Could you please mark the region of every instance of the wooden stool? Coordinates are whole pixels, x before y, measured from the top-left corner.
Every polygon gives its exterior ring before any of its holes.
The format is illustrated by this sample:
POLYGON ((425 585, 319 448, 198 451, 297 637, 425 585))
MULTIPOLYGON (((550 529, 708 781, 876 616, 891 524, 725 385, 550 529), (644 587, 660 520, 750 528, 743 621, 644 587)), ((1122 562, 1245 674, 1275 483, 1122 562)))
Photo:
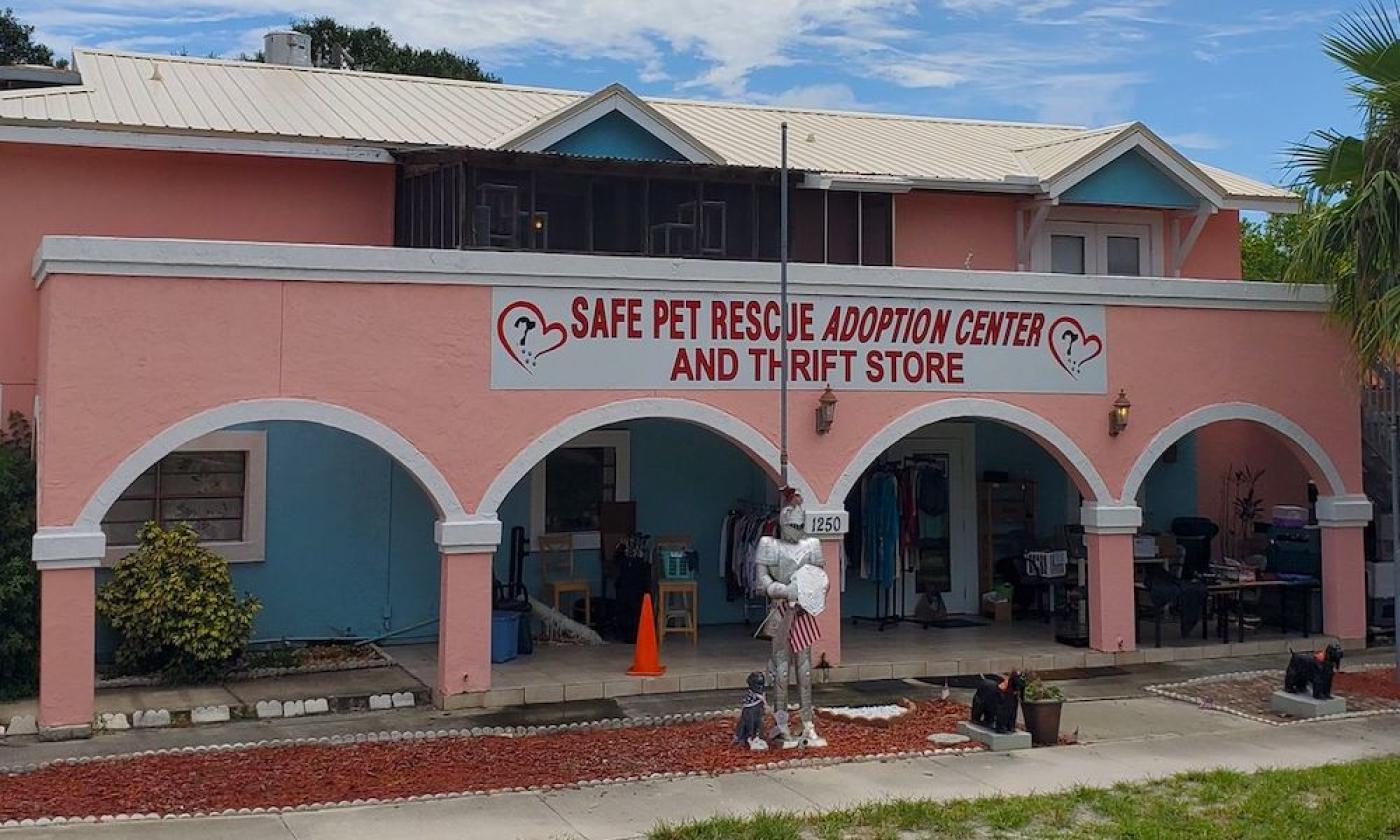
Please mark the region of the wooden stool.
POLYGON ((694 580, 661 580, 658 584, 658 643, 662 642, 667 634, 681 634, 690 636, 693 644, 698 644, 698 582, 694 580), (679 596, 680 607, 673 609, 670 603, 672 596, 679 596), (684 624, 677 626, 671 624, 671 618, 679 618, 684 620, 684 624))
POLYGON ((591 586, 588 580, 575 578, 573 540, 571 534, 542 534, 537 539, 537 551, 540 556, 542 577, 546 594, 552 601, 553 609, 562 614, 561 601, 563 596, 572 594, 582 598, 584 606, 584 625, 591 625, 591 586))

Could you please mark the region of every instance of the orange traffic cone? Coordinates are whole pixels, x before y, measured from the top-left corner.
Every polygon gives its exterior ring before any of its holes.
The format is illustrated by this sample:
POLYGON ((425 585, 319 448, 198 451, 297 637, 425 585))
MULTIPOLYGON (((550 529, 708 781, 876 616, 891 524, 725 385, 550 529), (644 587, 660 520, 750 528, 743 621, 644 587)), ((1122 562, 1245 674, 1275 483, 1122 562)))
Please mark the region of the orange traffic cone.
POLYGON ((651 597, 649 593, 644 595, 640 612, 633 666, 626 672, 630 676, 659 676, 665 674, 666 668, 660 663, 657 639, 657 633, 651 597))

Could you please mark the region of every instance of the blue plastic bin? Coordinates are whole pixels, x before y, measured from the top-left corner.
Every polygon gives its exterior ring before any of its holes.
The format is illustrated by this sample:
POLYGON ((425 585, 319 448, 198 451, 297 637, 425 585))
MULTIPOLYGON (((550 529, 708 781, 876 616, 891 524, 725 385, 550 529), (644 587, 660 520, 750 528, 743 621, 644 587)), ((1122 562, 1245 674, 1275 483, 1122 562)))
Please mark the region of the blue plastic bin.
POLYGON ((509 611, 493 611, 492 618, 491 645, 491 662, 496 663, 507 662, 517 657, 519 641, 519 623, 522 613, 509 611))

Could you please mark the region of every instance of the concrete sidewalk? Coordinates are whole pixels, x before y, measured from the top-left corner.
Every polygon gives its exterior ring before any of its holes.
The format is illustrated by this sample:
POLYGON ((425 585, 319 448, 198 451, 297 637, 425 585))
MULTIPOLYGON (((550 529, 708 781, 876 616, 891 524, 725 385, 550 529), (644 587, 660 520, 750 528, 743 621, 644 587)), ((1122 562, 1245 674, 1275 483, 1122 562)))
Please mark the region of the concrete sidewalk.
POLYGON ((724 814, 745 815, 761 810, 822 811, 888 798, 955 798, 1053 791, 1080 785, 1101 786, 1144 780, 1186 771, 1226 768, 1248 771, 1269 767, 1298 767, 1400 753, 1400 716, 1391 715, 1282 727, 1274 727, 1156 697, 1078 702, 1066 706, 1066 727, 1094 733, 1096 743, 997 755, 989 754, 883 761, 626 784, 571 790, 470 797, 427 802, 245 817, 0 830, 0 840, 126 840, 133 838, 212 840, 267 838, 302 840, 516 838, 580 838, 604 840, 642 836, 660 819, 675 822, 724 814))

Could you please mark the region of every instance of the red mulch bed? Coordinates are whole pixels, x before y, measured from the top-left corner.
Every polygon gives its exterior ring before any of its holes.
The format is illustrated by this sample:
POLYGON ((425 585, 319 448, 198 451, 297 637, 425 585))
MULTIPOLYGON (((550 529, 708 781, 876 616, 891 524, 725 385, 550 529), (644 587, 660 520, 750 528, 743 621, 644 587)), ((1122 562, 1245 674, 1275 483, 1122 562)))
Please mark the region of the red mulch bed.
POLYGON ((1361 695, 1400 701, 1400 685, 1396 681, 1396 668, 1390 667, 1353 671, 1341 671, 1334 674, 1333 691, 1345 695, 1361 695))
MULTIPOLYGON (((357 744, 276 746, 233 751, 143 757, 48 767, 34 772, 0 777, 0 821, 32 818, 209 812, 233 808, 267 808, 516 787, 529 787, 668 772, 726 773, 798 756, 794 751, 751 752, 731 744, 733 718, 664 726, 565 732, 517 738, 490 736, 357 744)), ((889 729, 826 720, 820 730, 831 746, 809 755, 852 758, 872 754, 926 750, 929 733, 954 731, 957 722, 966 719, 968 707, 949 701, 924 702, 889 729)))

